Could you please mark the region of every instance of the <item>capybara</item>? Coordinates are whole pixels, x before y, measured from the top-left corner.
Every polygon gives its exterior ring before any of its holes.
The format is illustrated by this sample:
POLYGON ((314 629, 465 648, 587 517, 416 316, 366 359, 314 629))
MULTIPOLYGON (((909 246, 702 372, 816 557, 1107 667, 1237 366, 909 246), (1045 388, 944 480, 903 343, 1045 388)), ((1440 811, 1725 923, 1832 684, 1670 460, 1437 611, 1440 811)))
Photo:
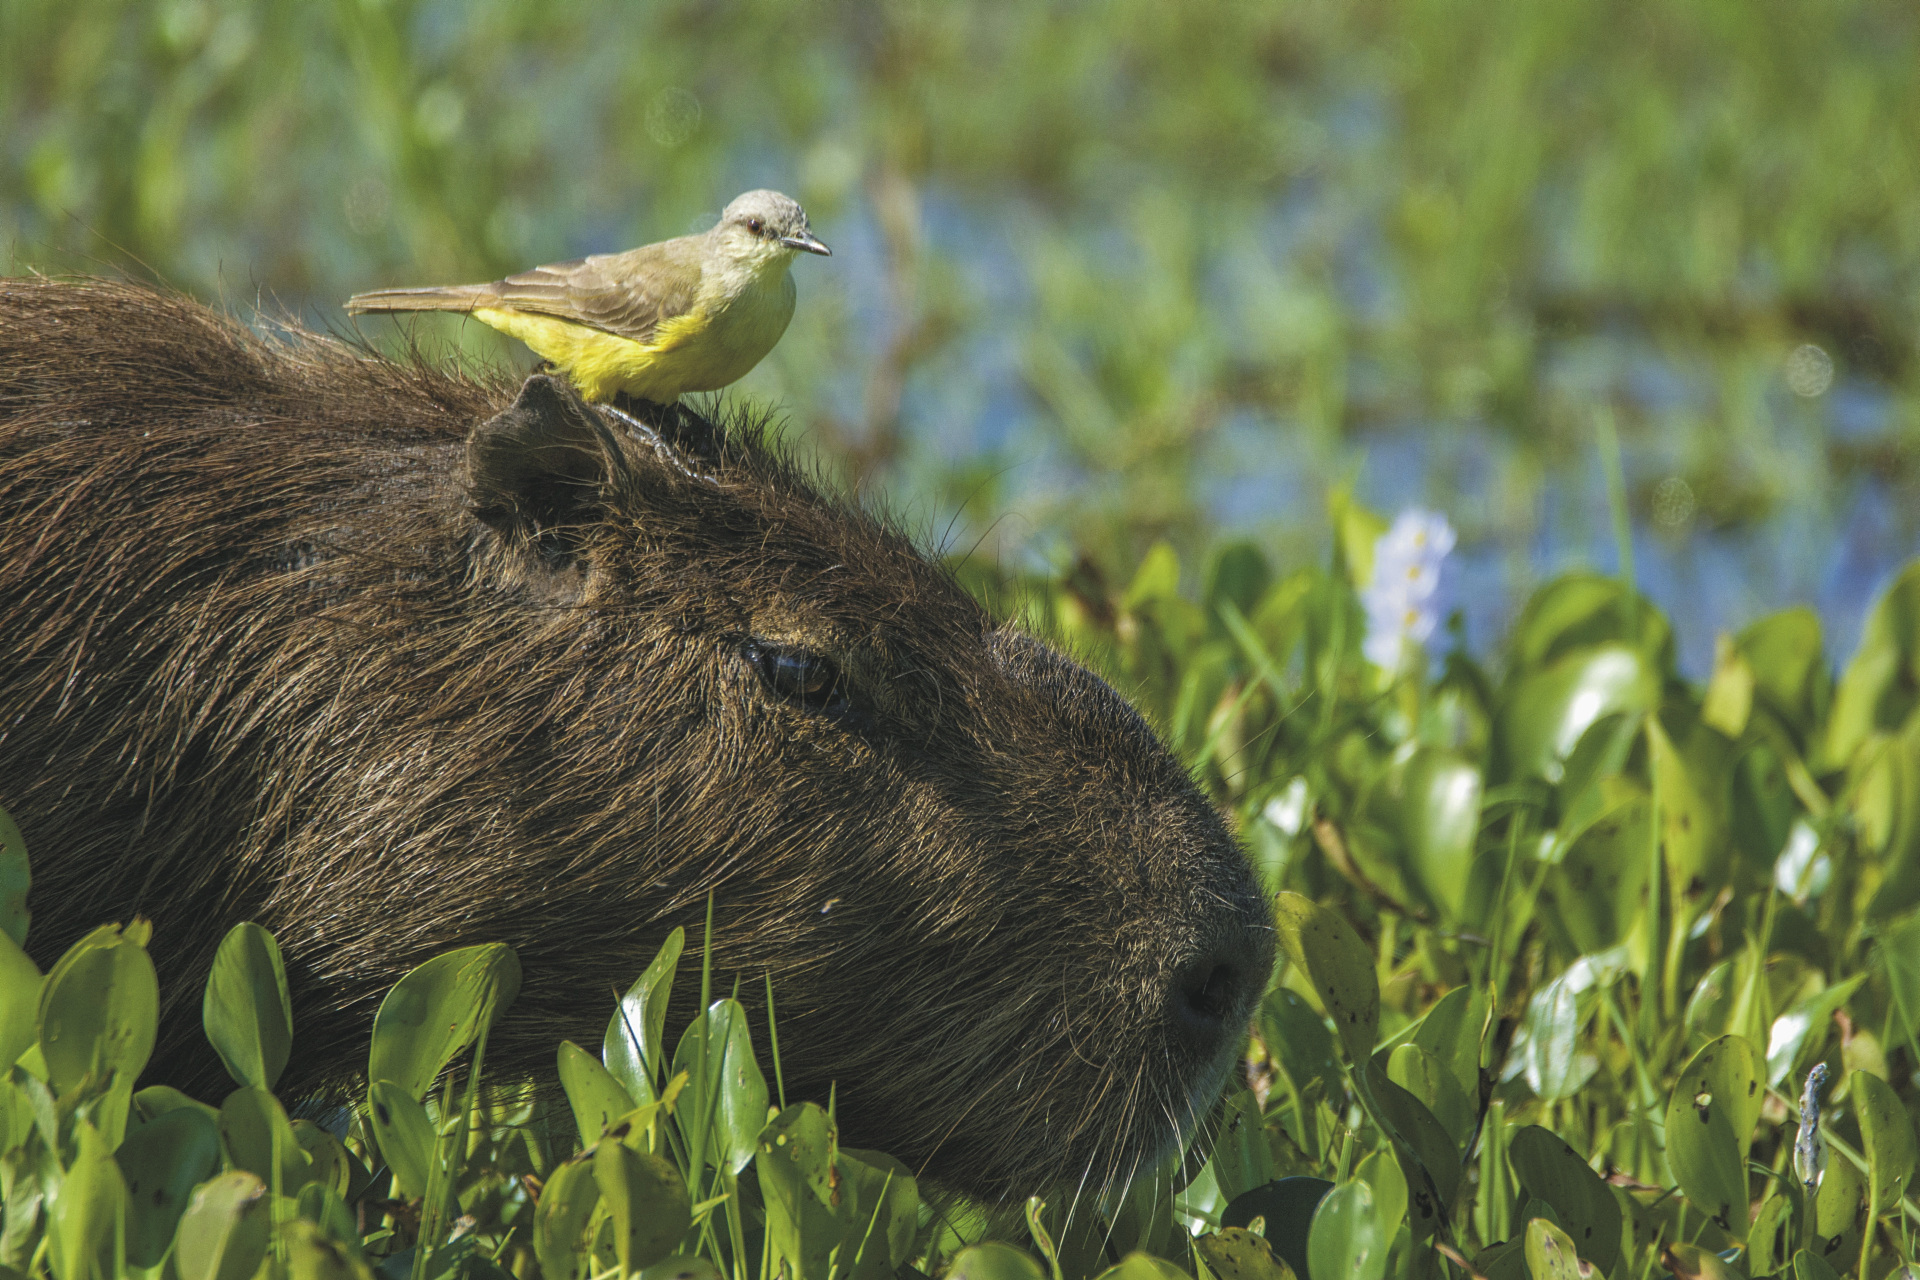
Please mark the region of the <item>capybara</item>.
MULTIPOLYGON (((895 1154, 948 1188, 992 1199, 1128 1176, 1213 1102, 1271 968, 1271 918, 1224 823, 1130 704, 1073 660, 995 618, 897 528, 812 478, 750 417, 630 404, 631 422, 586 405, 554 378, 489 381, 293 330, 269 340, 187 298, 121 282, 0 280, 0 795, 34 854, 29 952, 44 967, 92 925, 146 915, 164 988, 161 1042, 147 1076, 217 1099, 226 1086, 199 1026, 200 991, 213 949, 232 923, 253 918, 276 933, 288 963, 296 1043, 282 1096, 311 1096, 352 1082, 380 996, 410 966, 453 946, 498 939, 518 949, 525 985, 488 1045, 489 1072, 551 1077, 562 1038, 597 1046, 614 999, 679 924, 696 954, 711 892, 716 988, 753 997, 771 975, 788 1096, 824 1098, 836 1083, 844 1140, 895 1154)), ((699 984, 682 979, 677 1025, 692 1015, 699 984)))

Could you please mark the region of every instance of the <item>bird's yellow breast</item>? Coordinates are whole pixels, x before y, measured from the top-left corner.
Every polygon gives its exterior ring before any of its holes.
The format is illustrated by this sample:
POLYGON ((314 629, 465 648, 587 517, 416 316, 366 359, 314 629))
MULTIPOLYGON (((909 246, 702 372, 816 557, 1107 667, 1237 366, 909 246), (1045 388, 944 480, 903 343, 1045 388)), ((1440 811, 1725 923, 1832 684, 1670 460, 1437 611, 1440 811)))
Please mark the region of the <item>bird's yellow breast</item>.
POLYGON ((778 280, 750 286, 731 297, 702 298, 687 312, 662 323, 647 342, 625 338, 570 320, 503 308, 477 308, 471 313, 483 322, 514 337, 565 372, 583 397, 591 401, 608 401, 617 393, 666 404, 685 393, 719 389, 747 374, 780 339, 793 312, 795 290, 792 278, 783 271, 778 280))

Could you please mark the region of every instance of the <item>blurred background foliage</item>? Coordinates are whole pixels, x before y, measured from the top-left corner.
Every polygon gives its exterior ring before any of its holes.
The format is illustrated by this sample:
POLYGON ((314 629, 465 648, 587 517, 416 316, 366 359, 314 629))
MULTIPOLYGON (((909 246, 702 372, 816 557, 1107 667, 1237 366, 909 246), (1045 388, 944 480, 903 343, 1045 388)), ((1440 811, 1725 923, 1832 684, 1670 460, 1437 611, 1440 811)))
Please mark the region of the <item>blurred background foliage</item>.
MULTIPOLYGON (((1871 591, 1914 549, 1919 434, 1920 12, 1898 0, 1564 0, 990 4, 980 0, 712 0, 626 5, 582 0, 5 0, 0 5, 0 251, 11 270, 116 270, 157 277, 244 311, 259 303, 342 329, 341 299, 365 287, 467 280, 702 228, 738 190, 770 184, 801 198, 838 256, 797 265, 802 305, 787 338, 740 392, 777 402, 834 469, 878 490, 918 529, 1005 571, 1125 580, 1156 539, 1191 557, 1226 538, 1250 538, 1284 565, 1325 557, 1326 495, 1346 483, 1377 509, 1419 502, 1447 512, 1461 536, 1444 591, 1474 649, 1489 649, 1533 586, 1570 565, 1614 566, 1595 414, 1618 419, 1642 588, 1674 618, 1683 672, 1711 669, 1714 634, 1793 600, 1817 603, 1834 654, 1850 653, 1871 591)), ((485 361, 527 358, 481 325, 435 317, 414 331, 485 361)), ((382 321, 364 332, 397 347, 407 331, 382 321)))

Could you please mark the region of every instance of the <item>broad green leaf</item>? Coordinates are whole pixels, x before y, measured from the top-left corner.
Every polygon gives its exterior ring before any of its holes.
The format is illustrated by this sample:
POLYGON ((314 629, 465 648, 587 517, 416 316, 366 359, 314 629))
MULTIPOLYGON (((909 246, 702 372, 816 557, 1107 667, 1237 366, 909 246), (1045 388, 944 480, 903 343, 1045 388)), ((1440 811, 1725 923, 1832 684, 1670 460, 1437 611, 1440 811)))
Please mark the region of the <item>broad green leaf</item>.
MULTIPOLYGON (((755 1166, 765 1204, 768 1239, 776 1270, 784 1266, 790 1275, 801 1277, 825 1276, 846 1234, 846 1225, 835 1211, 835 1132, 824 1110, 811 1103, 801 1103, 781 1111, 762 1131, 755 1166)), ((994 1265, 1013 1265, 998 1253, 994 1265)), ((1028 1259, 1036 1278, 1040 1270, 1028 1259)))
POLYGON ((24 841, 18 828, 4 810, 0 808, 0 932, 18 948, 24 948, 30 921, 27 899, 31 883, 30 866, 24 841))
POLYGON ((196 1188, 179 1223, 173 1261, 181 1280, 251 1280, 265 1258, 271 1226, 268 1189, 257 1177, 242 1170, 221 1174, 196 1188))
POLYGON ((380 1152, 392 1172, 396 1198, 417 1199, 425 1195, 429 1172, 435 1155, 436 1139, 432 1124, 424 1109, 405 1088, 390 1081, 376 1080, 369 1085, 369 1116, 380 1152))
POLYGON ((1370 1061, 1377 1036, 1379 1015, 1379 988, 1372 955, 1344 919, 1299 894, 1283 891, 1276 900, 1275 917, 1280 941, 1290 961, 1302 970, 1318 996, 1346 1050, 1349 1062, 1358 1066, 1370 1061))
POLYGON ((701 1257, 686 1255, 674 1255, 653 1265, 641 1273, 641 1280, 727 1280, 710 1260, 701 1257))
POLYGON ((1433 747, 1421 747, 1396 770, 1390 786, 1412 878, 1445 919, 1458 921, 1464 909, 1475 848, 1483 783, 1480 769, 1455 752, 1433 747))
POLYGON ((1443 1126, 1416 1097, 1390 1080, 1382 1066, 1368 1065, 1368 1091, 1382 1127, 1394 1135, 1408 1185, 1408 1223, 1416 1240, 1430 1233, 1449 1214, 1458 1189, 1461 1174, 1460 1153, 1443 1126))
POLYGON ((296 1219, 284 1228, 281 1239, 285 1254, 287 1280, 373 1280, 374 1274, 365 1259, 354 1250, 313 1223, 296 1219))
POLYGON ((1354 1179, 1368 1185, 1373 1194, 1375 1215, 1384 1224, 1397 1224, 1406 1219, 1410 1208, 1409 1187, 1399 1161, 1390 1150, 1382 1149, 1374 1152, 1356 1165, 1354 1179))
POLYGON ((1901 917, 1874 925, 1873 933, 1878 944, 1875 954, 1886 974, 1889 991, 1905 1037, 1920 1037, 1920 912, 1911 912, 1901 917))
POLYGON ((898 1268, 912 1256, 918 1220, 919 1199, 917 1182, 907 1165, 883 1153, 842 1148, 835 1157, 843 1192, 852 1198, 851 1230, 839 1260, 839 1272, 853 1280, 892 1280, 898 1268))
POLYGON ((1920 561, 1905 568, 1869 613, 1858 649, 1840 677, 1817 766, 1831 771, 1847 764, 1873 731, 1893 731, 1905 720, 1915 701, 1912 686, 1916 651, 1920 643, 1920 561))
POLYGON ((330 1238, 344 1247, 355 1257, 365 1257, 355 1211, 331 1185, 311 1180, 302 1188, 296 1201, 296 1209, 300 1216, 318 1227, 330 1238))
POLYGON ((275 1188, 274 1167, 278 1164, 277 1193, 292 1198, 307 1179, 311 1165, 276 1097, 263 1089, 241 1087, 230 1093, 220 1108, 219 1133, 231 1166, 253 1173, 271 1188, 275 1188))
POLYGON ((1770 1029, 1767 1065, 1768 1086, 1778 1087, 1792 1074, 1811 1033, 1818 1030, 1823 1038, 1834 1013, 1846 1004, 1868 975, 1858 974, 1797 1003, 1774 1020, 1770 1029))
POLYGON ((708 1162, 736 1175, 754 1160, 760 1133, 766 1123, 769 1091, 753 1051, 747 1011, 736 999, 717 1000, 685 1030, 676 1048, 671 1071, 689 1073, 688 1092, 678 1111, 684 1131, 689 1123, 710 1121, 710 1131, 699 1146, 708 1162))
POLYGON ((1404 1043, 1394 1049, 1388 1063, 1388 1075, 1391 1080, 1419 1100, 1437 1119, 1456 1148, 1464 1148, 1476 1130, 1477 1114, 1475 1106, 1461 1090, 1451 1071, 1436 1057, 1414 1043, 1404 1043))
POLYGON ((140 1267, 158 1266, 170 1243, 194 1188, 220 1170, 221 1150, 218 1126, 203 1110, 182 1107, 165 1112, 150 1121, 133 1126, 114 1155, 127 1189, 126 1255, 130 1265, 140 1267))
POLYGON ((1521 671, 1530 671, 1576 648, 1614 642, 1639 650, 1657 662, 1669 661, 1672 642, 1670 628, 1662 614, 1643 598, 1633 595, 1620 580, 1586 572, 1567 573, 1543 586, 1526 602, 1509 638, 1512 668, 1521 671))
POLYGON ((517 995, 521 976, 517 955, 505 944, 489 943, 450 951, 425 962, 408 973, 388 992, 375 1016, 367 1078, 392 1082, 418 1102, 452 1058, 468 1046, 517 995))
POLYGON ((1307 1240, 1307 1280, 1384 1280, 1392 1237, 1399 1224, 1382 1222, 1376 1214, 1372 1190, 1365 1182, 1340 1183, 1322 1199, 1313 1217, 1307 1240))
POLYGON ((1751 713, 1756 683, 1755 673, 1749 659, 1724 632, 1716 640, 1715 664, 1703 701, 1701 716, 1704 723, 1732 739, 1738 739, 1744 733, 1751 713))
POLYGON ((250 921, 235 925, 219 945, 202 1000, 205 1032, 229 1074, 239 1085, 271 1090, 284 1069, 290 1052, 292 1032, 291 1003, 279 949, 271 933, 250 921))
POLYGON ((1676 905, 1699 897, 1706 886, 1721 883, 1726 866, 1722 824, 1686 760, 1667 735, 1656 716, 1645 722, 1650 762, 1657 786, 1663 850, 1671 894, 1676 905))
POLYGON ((1194 1247, 1217 1280, 1297 1280, 1292 1267, 1276 1254, 1266 1239, 1242 1228, 1226 1228, 1219 1232, 1202 1235, 1195 1240, 1194 1247))
POLYGON ((1350 584, 1356 591, 1365 589, 1370 582, 1375 548, 1379 538, 1388 530, 1388 522, 1355 500, 1349 484, 1340 484, 1330 490, 1327 497, 1328 515, 1334 531, 1336 551, 1345 568, 1350 584))
POLYGON ((1122 599, 1123 607, 1129 611, 1136 611, 1153 602, 1177 599, 1180 573, 1179 556, 1167 542, 1155 542, 1142 559, 1122 599))
POLYGON ((1524 676, 1501 705, 1498 718, 1505 755, 1516 773, 1556 783, 1562 778, 1568 757, 1591 726, 1609 715, 1642 716, 1658 703, 1659 678, 1641 652, 1624 644, 1602 644, 1570 652, 1542 670, 1524 676))
POLYGON ((1298 1176, 1278 1180, 1235 1197, 1221 1213, 1222 1228, 1246 1228, 1258 1217, 1265 1222, 1265 1237, 1300 1280, 1308 1280, 1307 1244, 1314 1216, 1321 1202, 1333 1188, 1334 1184, 1321 1178, 1298 1176))
POLYGON ((1810 1250, 1802 1249, 1795 1253, 1793 1260, 1793 1280, 1840 1280, 1839 1276, 1832 1266, 1816 1253, 1810 1250))
POLYGON ((1867 1179, 1849 1159, 1832 1157, 1826 1163, 1825 1171, 1814 1199, 1814 1228, 1817 1239, 1840 1243, 1839 1253, 1851 1253, 1856 1243, 1864 1212, 1864 1199, 1867 1189, 1867 1179))
POLYGON ((1559 860, 1548 872, 1540 899, 1542 907, 1552 912, 1578 951, 1587 954, 1605 951, 1625 941, 1649 908, 1650 831, 1648 795, 1638 783, 1615 775, 1598 779, 1582 794, 1588 804, 1576 833, 1564 824, 1558 838, 1559 860))
POLYGON ((1509 1136, 1508 1157, 1517 1178, 1529 1194, 1549 1204, 1581 1257, 1595 1263, 1603 1273, 1611 1271, 1620 1254, 1622 1217, 1618 1201, 1599 1175, 1562 1139, 1544 1128, 1530 1125, 1518 1129, 1509 1136))
POLYGON ((1743 1276, 1715 1253, 1696 1245, 1675 1241, 1663 1247, 1660 1261, 1676 1280, 1744 1280, 1743 1276))
POLYGON ((946 1280, 1044 1280, 1044 1275, 1038 1263, 1025 1251, 1008 1244, 990 1241, 967 1247, 955 1255, 946 1274, 946 1280))
POLYGON ((1749 1269, 1754 1276, 1777 1276, 1790 1269, 1795 1240, 1793 1201, 1786 1195, 1775 1193, 1767 1197, 1756 1212, 1749 1233, 1750 1260, 1749 1269))
POLYGON ((1241 1090, 1228 1098, 1222 1111, 1221 1126, 1210 1158, 1220 1193, 1229 1201, 1251 1189, 1274 1181, 1279 1173, 1267 1135, 1257 1097, 1251 1091, 1241 1090))
POLYGON ((1527 1223, 1524 1250, 1528 1271, 1534 1280, 1581 1280, 1576 1247, 1567 1234, 1546 1218, 1533 1218, 1527 1223))
POLYGON ((1744 1240, 1748 1224, 1749 1189, 1746 1160, 1763 1098, 1755 1050, 1743 1036, 1724 1036, 1705 1045, 1688 1064, 1671 1092, 1665 1118, 1668 1158, 1677 1182, 1694 1207, 1714 1220, 1734 1239, 1744 1240))
POLYGON ((1849 1079, 1869 1168, 1869 1192, 1870 1216, 1875 1218, 1897 1206, 1913 1174, 1916 1155, 1914 1126, 1901 1099, 1883 1079, 1862 1069, 1851 1073, 1849 1079))
POLYGON ((330 1133, 309 1121, 293 1120, 290 1131, 308 1159, 307 1180, 327 1185, 344 1198, 351 1187, 354 1158, 341 1142, 330 1133))
POLYGON ((44 979, 29 957, 5 932, 0 932, 0 1076, 4 1073, 36 1039, 36 1021, 44 979))
POLYGON ((583 1149, 592 1147, 615 1121, 635 1109, 634 1100, 606 1068, 586 1051, 570 1041, 563 1041, 558 1052, 558 1074, 574 1115, 583 1149))
POLYGON ((623 1278, 670 1255, 691 1224, 691 1206, 688 1190, 678 1170, 661 1155, 639 1152, 617 1141, 601 1141, 594 1150, 593 1169, 602 1202, 611 1218, 614 1246, 623 1278))
POLYGON ((55 1280, 92 1280, 95 1270, 108 1277, 119 1275, 122 1264, 118 1244, 118 1224, 126 1211, 126 1186, 104 1138, 93 1126, 82 1121, 76 1127, 77 1152, 49 1203, 48 1254, 55 1280))
POLYGON ((1748 660, 1754 676, 1756 694, 1792 727, 1803 733, 1813 727, 1826 710, 1830 683, 1818 615, 1811 608, 1796 606, 1762 618, 1742 631, 1735 643, 1748 660))
POLYGON ((685 930, 676 927, 646 969, 623 996, 610 1019, 603 1043, 603 1061, 608 1071, 638 1106, 656 1099, 657 1083, 667 1060, 664 1033, 667 1005, 678 963, 684 949, 685 930))
POLYGON ((1477 1108, 1480 1089, 1481 1040, 1487 1025, 1487 994, 1481 987, 1456 986, 1437 1001, 1414 1030, 1411 1043, 1433 1056, 1452 1078, 1461 1095, 1477 1108))
POLYGON ((591 1242, 586 1236, 601 1198, 600 1186, 595 1175, 595 1155, 583 1155, 554 1169, 541 1191, 534 1215, 533 1246, 544 1280, 584 1280, 592 1272, 591 1242))
POLYGON ((1341 1086, 1341 1071, 1326 1022, 1301 995, 1284 987, 1276 987, 1264 997, 1257 1018, 1259 1033, 1270 1055, 1274 1057, 1295 1088, 1305 1090, 1316 1080, 1323 1080, 1325 1092, 1330 1096, 1341 1086))
POLYGON ((1097 1280, 1190 1280, 1186 1273, 1165 1260, 1142 1251, 1134 1251, 1125 1256, 1120 1263, 1100 1273, 1097 1280))
POLYGON ((95 1088, 104 1088, 109 1076, 131 1085, 147 1062, 156 1039, 159 985, 144 943, 143 930, 107 926, 93 931, 70 948, 45 978, 37 1015, 37 1039, 54 1093, 66 1095, 90 1075, 95 1088))
POLYGON ((170 1111, 185 1108, 200 1111, 209 1122, 218 1123, 218 1109, 192 1098, 170 1086, 158 1085, 142 1088, 133 1095, 132 1101, 135 1114, 141 1122, 148 1122, 170 1111))

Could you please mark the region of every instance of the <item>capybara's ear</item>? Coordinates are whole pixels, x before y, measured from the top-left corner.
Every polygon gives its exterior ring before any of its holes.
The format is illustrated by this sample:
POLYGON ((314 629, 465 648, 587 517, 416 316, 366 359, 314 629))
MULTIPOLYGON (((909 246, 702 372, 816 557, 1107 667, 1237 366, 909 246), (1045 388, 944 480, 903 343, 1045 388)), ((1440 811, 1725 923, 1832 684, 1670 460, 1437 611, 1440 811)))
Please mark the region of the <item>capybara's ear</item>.
POLYGON ((474 427, 467 443, 468 506, 473 515, 512 543, 530 546, 552 563, 570 558, 577 544, 576 532, 597 519, 604 490, 620 452, 606 427, 566 385, 548 375, 529 376, 512 406, 474 427))

